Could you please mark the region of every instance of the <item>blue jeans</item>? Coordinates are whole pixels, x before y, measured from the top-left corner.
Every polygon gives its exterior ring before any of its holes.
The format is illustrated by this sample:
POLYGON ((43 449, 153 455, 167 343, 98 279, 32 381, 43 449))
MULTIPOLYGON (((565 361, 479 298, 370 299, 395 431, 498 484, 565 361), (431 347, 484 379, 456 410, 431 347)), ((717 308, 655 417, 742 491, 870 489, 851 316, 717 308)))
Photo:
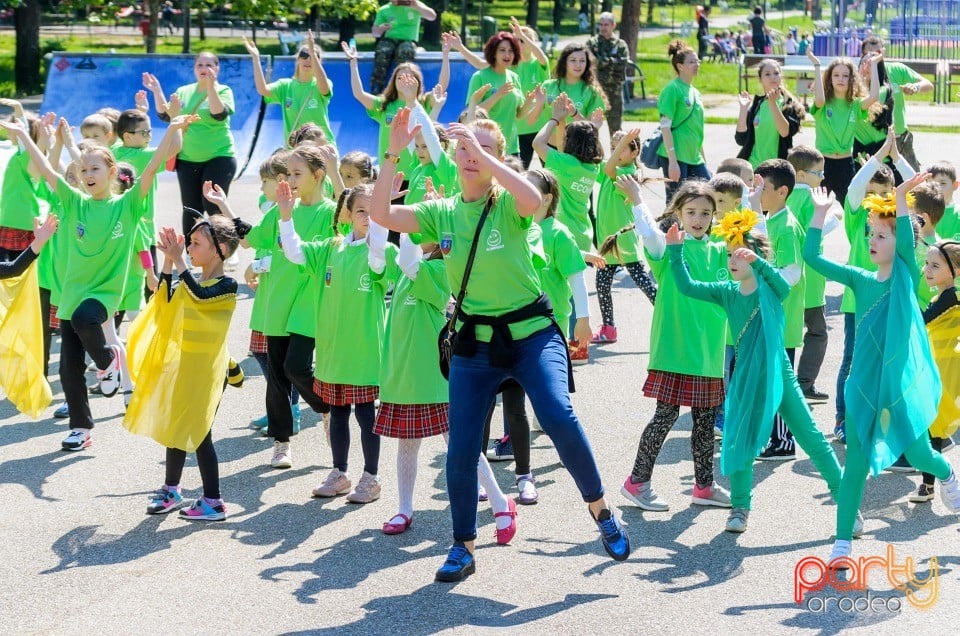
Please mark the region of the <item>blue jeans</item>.
MULTIPOLYGON (((681 162, 678 162, 681 174, 679 182, 665 181, 666 199, 668 205, 676 192, 683 183, 689 179, 698 179, 709 180, 711 176, 706 164, 693 165, 681 162)), ((659 157, 659 164, 664 176, 668 178, 669 170, 669 163, 667 159, 663 157, 659 157)))
POLYGON ((450 425, 446 467, 447 483, 455 541, 473 541, 476 537, 478 492, 477 465, 482 448, 485 417, 502 382, 509 378, 515 379, 526 391, 543 430, 551 439, 562 461, 573 478, 585 503, 603 498, 604 490, 592 450, 571 404, 568 388, 566 343, 554 327, 550 327, 513 343, 514 364, 509 368, 496 368, 489 363, 489 344, 478 341, 476 354, 471 357, 453 355, 450 366, 449 389, 450 402, 449 421, 450 425))
POLYGON ((855 342, 856 320, 854 313, 844 313, 844 342, 842 359, 840 368, 838 374, 836 386, 836 422, 839 423, 846 420, 845 402, 844 393, 845 383, 850 372, 855 342))

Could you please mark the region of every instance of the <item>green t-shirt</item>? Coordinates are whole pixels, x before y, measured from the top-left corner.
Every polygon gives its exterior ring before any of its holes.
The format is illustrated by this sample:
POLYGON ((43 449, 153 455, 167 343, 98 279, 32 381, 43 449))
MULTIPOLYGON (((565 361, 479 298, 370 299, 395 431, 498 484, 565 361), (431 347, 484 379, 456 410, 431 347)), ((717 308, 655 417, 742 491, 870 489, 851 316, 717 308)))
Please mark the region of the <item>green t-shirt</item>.
MULTIPOLYGON (((144 213, 138 228, 138 239, 135 247, 136 251, 143 251, 156 244, 155 212, 157 185, 155 178, 150 189, 144 201, 144 213)), ((154 157, 157 148, 129 148, 121 145, 113 149, 114 155, 117 160, 131 164, 136 170, 138 179, 154 157)))
MULTIPOLYGON (((805 235, 810 226, 815 210, 810 187, 803 184, 797 184, 787 200, 787 206, 794 215, 805 235)), ((805 288, 804 301, 804 308, 807 309, 825 306, 825 289, 826 279, 813 269, 804 267, 805 288)))
MULTIPOLYGON (((605 240, 626 226, 635 223, 632 206, 622 191, 618 189, 613 181, 601 170, 599 174, 599 192, 597 202, 597 244, 602 245, 605 240)), ((620 257, 612 251, 605 255, 608 264, 636 263, 640 257, 640 242, 636 231, 629 231, 620 235, 617 240, 620 257)), ((636 166, 632 165, 617 167, 617 176, 636 174, 636 166)))
POLYGON ((373 26, 384 24, 393 20, 393 27, 382 36, 393 40, 417 42, 419 35, 422 15, 408 6, 385 4, 378 9, 373 26))
MULTIPOLYGON (((254 331, 263 332, 266 316, 268 311, 267 298, 267 293, 260 293, 260 290, 269 285, 270 272, 258 273, 258 286, 254 293, 254 299, 250 317, 249 325, 250 329, 254 331)), ((270 254, 270 250, 259 249, 255 251, 254 259, 258 260, 270 254)))
MULTIPOLYGON (((861 206, 854 210, 850 207, 849 202, 844 202, 844 228, 850 247, 847 264, 869 272, 877 272, 877 266, 869 259, 869 237, 868 212, 861 206)), ((848 287, 844 289, 841 304, 841 313, 854 313, 856 306, 853 290, 848 287)))
POLYGON ((385 329, 380 370, 380 399, 382 403, 407 404, 432 404, 448 402, 448 384, 438 368, 437 337, 446 321, 445 309, 451 294, 443 258, 420 262, 417 278, 413 280, 402 274, 395 287, 385 329))
POLYGON ((803 272, 802 246, 806 233, 788 208, 769 216, 767 220, 767 229, 773 252, 773 265, 780 270, 794 264, 801 268, 801 276, 796 285, 792 286, 787 297, 783 302, 785 323, 784 346, 790 348, 802 346, 803 340, 805 293, 805 280, 803 272))
MULTIPOLYGON (((380 165, 384 163, 384 157, 389 145, 390 125, 397 113, 405 104, 402 100, 398 99, 391 102, 382 109, 383 99, 379 96, 374 99, 373 108, 366 111, 369 117, 380 124, 378 139, 378 154, 380 165)), ((408 148, 404 148, 401 152, 397 172, 402 171, 405 175, 409 175, 413 169, 419 162, 414 153, 408 148)))
POLYGON ((292 132, 307 124, 312 123, 320 127, 331 144, 335 145, 335 139, 329 123, 328 107, 333 95, 333 82, 328 80, 330 91, 326 96, 320 93, 315 76, 304 82, 291 77, 280 79, 267 85, 270 96, 265 98, 266 103, 277 103, 282 107, 284 130, 284 140, 287 140, 292 132))
POLYGON ((452 196, 460 191, 459 177, 456 165, 450 156, 442 151, 436 164, 429 162, 425 164, 418 163, 408 177, 408 192, 404 198, 404 204, 409 205, 423 201, 426 194, 426 178, 432 178, 434 187, 439 191, 440 185, 444 187, 445 196, 452 196))
MULTIPOLYGON (((780 135, 778 131, 768 104, 764 101, 760 106, 754 117, 753 124, 755 135, 755 142, 749 158, 751 165, 755 168, 765 160, 778 158, 779 154, 780 135)), ((782 110, 784 98, 780 97, 777 101, 778 107, 782 110)))
POLYGON ((316 312, 316 355, 315 378, 327 383, 360 386, 375 386, 379 384, 380 358, 385 321, 385 296, 389 283, 395 280, 398 272, 396 265, 396 249, 391 243, 386 246, 386 269, 377 275, 368 264, 369 251, 366 242, 351 246, 342 236, 303 244, 306 269, 317 283, 319 300, 316 312))
MULTIPOLYGON (((524 97, 531 91, 548 80, 550 73, 549 64, 545 65, 541 65, 535 57, 528 60, 519 62, 515 70, 520 80, 520 89, 524 97)), ((517 134, 527 134, 539 132, 540 128, 536 123, 532 124, 527 124, 525 118, 517 122, 517 134)))
POLYGON ((38 186, 28 172, 30 157, 27 152, 19 150, 11 156, 4 172, 0 194, 0 227, 33 231, 33 220, 39 216, 40 212, 38 201, 38 186))
POLYGON ((518 122, 518 112, 525 99, 519 76, 514 71, 507 69, 502 75, 489 67, 475 72, 471 77, 467 91, 468 98, 483 85, 490 84, 492 88, 484 95, 483 100, 490 98, 500 87, 509 82, 513 83, 514 88, 506 94, 488 111, 491 119, 499 124, 506 140, 506 153, 515 154, 519 152, 519 146, 517 126, 518 122))
POLYGON ((557 217, 571 232, 581 250, 588 251, 592 249, 593 229, 588 214, 589 204, 597 178, 600 166, 594 163, 582 163, 572 155, 550 148, 544 166, 555 174, 560 188, 560 198, 556 213, 557 217))
POLYGON ((916 83, 923 79, 921 75, 909 67, 902 63, 886 61, 885 66, 887 76, 893 90, 893 100, 894 106, 893 117, 895 132, 898 136, 904 133, 908 129, 905 119, 905 98, 901 85, 916 83))
MULTIPOLYGON (((521 308, 537 300, 543 291, 528 239, 533 217, 522 217, 517 213, 514 198, 508 191, 500 189, 482 229, 462 311, 470 315, 498 316, 521 308)), ((439 200, 422 202, 413 206, 420 228, 423 241, 439 243, 447 264, 447 275, 451 290, 459 292, 466 263, 485 201, 463 202, 460 195, 439 200)), ((509 325, 513 340, 523 339, 551 325, 546 317, 535 317, 509 325)), ((478 325, 475 330, 478 341, 489 342, 493 330, 488 326, 478 325)))
POLYGON ((960 241, 960 216, 952 203, 946 206, 944 214, 940 221, 936 225, 936 232, 942 239, 960 241))
MULTIPOLYGON (((55 232, 37 257, 38 281, 40 288, 50 290, 52 306, 58 305, 61 293, 64 263, 66 258, 63 245, 64 232, 55 232)), ((49 213, 58 215, 58 218, 63 219, 62 205, 60 200, 49 188, 45 180, 41 180, 38 189, 37 194, 41 212, 46 208, 49 213)))
MULTIPOLYGON (((919 278, 917 288, 917 297, 921 311, 925 311, 934 297, 936 297, 939 292, 936 287, 930 287, 927 283, 925 277, 921 275, 919 278)), ((936 235, 928 239, 921 236, 915 247, 915 253, 917 266, 921 273, 926 261, 927 255, 929 248, 938 242, 939 238, 936 235)))
MULTIPOLYGON (((704 110, 701 94, 694 86, 685 83, 677 77, 666 85, 658 97, 657 106, 660 117, 670 119, 673 127, 672 131, 676 161, 691 165, 700 165, 705 163, 702 153, 704 138, 704 110)), ((658 156, 667 158, 667 150, 665 142, 659 147, 658 156)))
MULTIPOLYGON (((279 232, 279 212, 276 207, 268 211, 258 225, 252 228, 246 239, 250 246, 257 250, 268 250, 271 257, 271 275, 261 282, 257 295, 264 294, 268 309, 261 331, 268 336, 285 336, 293 333, 309 337, 314 336, 317 289, 316 281, 311 277, 305 268, 288 260, 282 248, 279 232)), ((334 202, 324 199, 309 207, 297 202, 292 215, 295 230, 303 242, 320 241, 333 236, 333 220, 336 206, 334 202)))
MULTIPOLYGON (((666 253, 656 260, 646 251, 646 256, 658 284, 658 290, 651 327, 649 369, 688 375, 715 378, 723 378, 724 345, 727 329, 727 320, 722 308, 712 303, 693 299, 680 292, 670 267, 666 253)), ((683 244, 683 255, 692 279, 704 282, 724 282, 730 279, 725 245, 706 238, 702 240, 687 238, 683 244)))
POLYGON ((844 98, 834 98, 818 108, 814 103, 809 110, 815 121, 815 148, 825 155, 848 155, 852 153, 854 136, 858 123, 867 117, 867 112, 860 107, 861 99, 856 99, 848 103, 844 98))
POLYGON ((560 93, 565 93, 572 102, 581 116, 585 118, 598 108, 604 108, 604 102, 603 97, 596 88, 581 81, 571 84, 562 79, 549 79, 542 84, 547 102, 543 109, 539 118, 533 128, 537 132, 545 126, 552 116, 552 104, 560 93))
POLYGON ((226 86, 217 84, 217 93, 226 110, 227 116, 224 120, 214 119, 210 113, 210 105, 205 93, 198 93, 196 83, 179 87, 176 92, 183 106, 182 111, 184 115, 194 112, 201 118, 189 126, 183 135, 183 146, 178 158, 191 162, 205 162, 216 157, 231 157, 235 155, 234 141, 230 128, 230 116, 235 112, 235 104, 232 90, 226 86))
MULTIPOLYGON (((886 130, 880 130, 871 122, 868 109, 864 118, 857 120, 854 136, 855 140, 864 145, 868 145, 884 141, 886 138, 886 130)), ((882 104, 886 99, 889 90, 885 85, 880 92, 880 103, 882 104)))
POLYGON ((554 217, 547 217, 540 222, 541 238, 546 265, 540 272, 541 284, 553 307, 556 320, 559 325, 567 325, 572 311, 570 300, 572 293, 567 278, 572 275, 584 271, 587 267, 580 250, 568 228, 554 217))
POLYGON ((58 232, 64 234, 62 245, 64 249, 65 260, 62 290, 57 317, 68 320, 84 299, 96 299, 106 308, 108 316, 112 316, 119 308, 125 288, 130 261, 133 256, 139 219, 143 212, 143 200, 139 181, 122 195, 115 195, 103 200, 96 200, 72 187, 60 176, 56 191, 62 203, 62 215, 58 232))

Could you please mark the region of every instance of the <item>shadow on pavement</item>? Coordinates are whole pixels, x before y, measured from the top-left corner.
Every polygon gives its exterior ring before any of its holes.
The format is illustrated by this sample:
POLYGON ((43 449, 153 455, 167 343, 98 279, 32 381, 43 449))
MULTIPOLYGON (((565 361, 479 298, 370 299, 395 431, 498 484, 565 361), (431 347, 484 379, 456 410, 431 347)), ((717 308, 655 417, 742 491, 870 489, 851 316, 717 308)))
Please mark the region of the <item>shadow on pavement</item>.
MULTIPOLYGON (((56 498, 48 497, 43 494, 43 488, 49 478, 63 468, 73 465, 77 462, 94 458, 89 454, 79 454, 58 450, 48 454, 7 461, 0 465, 0 484, 5 483, 22 485, 30 491, 35 498, 46 501, 57 501, 56 498)), ((30 424, 34 429, 36 424, 30 424)))

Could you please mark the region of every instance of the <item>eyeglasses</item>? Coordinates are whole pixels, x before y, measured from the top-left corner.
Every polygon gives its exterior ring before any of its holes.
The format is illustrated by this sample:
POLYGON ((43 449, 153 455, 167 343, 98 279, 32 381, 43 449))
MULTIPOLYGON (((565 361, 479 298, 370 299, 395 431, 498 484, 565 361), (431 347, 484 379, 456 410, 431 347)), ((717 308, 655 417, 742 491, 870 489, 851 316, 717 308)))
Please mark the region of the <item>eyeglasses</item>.
POLYGON ((139 130, 131 131, 131 134, 139 135, 143 137, 148 137, 151 135, 152 131, 151 129, 146 129, 142 130, 139 130))
POLYGON ((806 170, 807 173, 818 177, 822 179, 824 176, 824 171, 822 170, 816 171, 810 170, 806 170))
POLYGON ((301 59, 308 59, 310 58, 310 54, 309 52, 305 50, 301 50, 298 54, 298 58, 301 59))

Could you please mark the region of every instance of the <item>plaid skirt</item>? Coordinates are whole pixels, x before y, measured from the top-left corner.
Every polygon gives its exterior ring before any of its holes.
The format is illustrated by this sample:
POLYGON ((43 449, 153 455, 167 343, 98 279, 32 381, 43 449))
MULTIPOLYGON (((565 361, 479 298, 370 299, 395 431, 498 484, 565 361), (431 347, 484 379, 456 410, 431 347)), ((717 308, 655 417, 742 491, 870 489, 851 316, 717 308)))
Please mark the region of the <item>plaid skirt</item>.
POLYGON ((51 329, 60 329, 60 321, 56 315, 58 310, 58 306, 51 305, 49 315, 49 325, 51 329))
POLYGON ((315 393, 326 403, 332 406, 340 406, 373 402, 379 398, 379 386, 359 386, 343 384, 331 384, 315 379, 313 388, 315 393))
POLYGON ((682 374, 656 370, 650 370, 643 388, 644 395, 669 404, 699 408, 708 408, 722 405, 725 397, 725 390, 722 378, 714 378, 682 374))
POLYGON ((22 251, 28 248, 34 239, 34 234, 32 230, 24 230, 7 227, 0 227, 0 249, 15 251, 22 251))
POLYGON ((399 404, 384 402, 380 406, 373 432, 384 437, 404 439, 420 439, 439 435, 447 432, 449 428, 448 416, 449 412, 449 403, 419 404, 399 404))
POLYGON ((254 354, 267 354, 267 349, 266 337, 261 331, 251 330, 249 345, 249 353, 254 354))

